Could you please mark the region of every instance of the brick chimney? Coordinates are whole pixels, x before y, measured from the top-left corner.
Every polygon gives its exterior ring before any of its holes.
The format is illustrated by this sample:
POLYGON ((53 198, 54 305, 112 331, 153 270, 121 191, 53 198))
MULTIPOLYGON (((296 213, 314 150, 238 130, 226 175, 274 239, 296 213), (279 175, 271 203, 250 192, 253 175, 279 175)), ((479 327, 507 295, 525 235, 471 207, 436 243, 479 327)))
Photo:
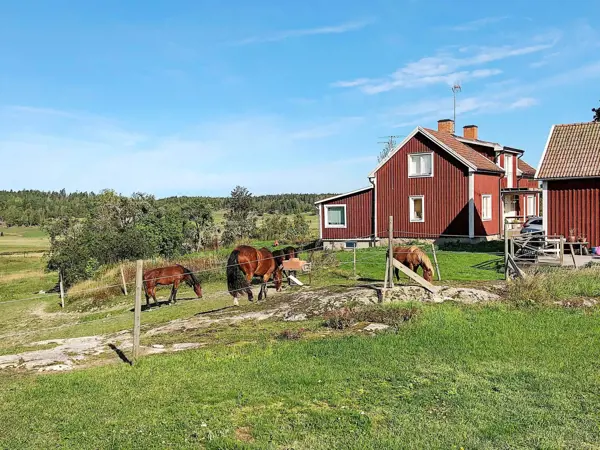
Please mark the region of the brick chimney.
POLYGON ((441 119, 443 120, 438 120, 438 131, 448 132, 449 133, 453 134, 454 132, 454 121, 450 119, 441 119))
POLYGON ((475 125, 468 125, 463 127, 463 134, 464 138, 473 140, 477 140, 478 138, 478 127, 475 125))

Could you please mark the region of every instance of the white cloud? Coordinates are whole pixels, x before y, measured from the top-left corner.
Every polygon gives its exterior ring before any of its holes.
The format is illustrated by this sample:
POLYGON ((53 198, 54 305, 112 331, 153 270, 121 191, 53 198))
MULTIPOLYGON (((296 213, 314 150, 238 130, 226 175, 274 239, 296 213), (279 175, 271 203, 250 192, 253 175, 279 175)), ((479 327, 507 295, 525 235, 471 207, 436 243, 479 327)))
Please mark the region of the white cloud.
POLYGON ((526 108, 537 105, 539 102, 537 99, 529 97, 526 97, 518 99, 509 105, 509 109, 517 109, 526 108))
POLYGON ((500 22, 509 18, 509 16, 501 16, 497 17, 488 17, 475 20, 471 21, 461 24, 455 26, 449 27, 450 30, 455 31, 474 31, 489 25, 500 22))
POLYGON ((233 45, 247 45, 259 43, 276 42, 299 37, 315 35, 338 34, 359 30, 373 23, 373 20, 364 20, 344 23, 336 25, 319 27, 306 29, 297 29, 280 31, 269 35, 248 37, 233 43, 233 45))
POLYGON ((332 87, 345 88, 357 87, 367 94, 377 94, 399 88, 408 88, 438 84, 450 84, 457 80, 465 81, 471 79, 490 77, 502 73, 501 69, 493 68, 483 68, 472 70, 464 70, 464 68, 483 65, 508 58, 535 53, 552 47, 556 41, 524 46, 476 47, 465 47, 458 50, 459 56, 447 53, 440 53, 435 56, 422 58, 416 61, 408 63, 391 74, 383 78, 376 79, 360 78, 354 80, 338 81, 331 84, 332 87))

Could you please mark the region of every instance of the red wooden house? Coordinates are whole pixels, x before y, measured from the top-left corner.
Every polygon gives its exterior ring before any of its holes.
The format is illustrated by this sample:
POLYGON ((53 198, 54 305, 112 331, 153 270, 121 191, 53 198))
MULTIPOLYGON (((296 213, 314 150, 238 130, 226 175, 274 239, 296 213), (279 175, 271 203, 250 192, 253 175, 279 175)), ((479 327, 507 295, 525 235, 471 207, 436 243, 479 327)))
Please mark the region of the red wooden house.
POLYGON ((552 128, 535 177, 542 181, 544 200, 543 226, 547 234, 567 236, 573 235, 585 237, 592 247, 600 247, 600 122, 555 125, 552 128))
POLYGON ((320 236, 326 247, 363 246, 376 244, 379 239, 388 237, 388 217, 394 216, 394 238, 440 238, 493 239, 501 234, 505 217, 524 215, 537 215, 539 191, 533 177, 534 169, 520 160, 524 151, 479 139, 477 126, 465 126, 463 136, 455 136, 453 120, 440 120, 437 130, 417 127, 368 175, 371 186, 318 201, 320 224, 320 236), (527 202, 532 195, 534 201, 527 202))

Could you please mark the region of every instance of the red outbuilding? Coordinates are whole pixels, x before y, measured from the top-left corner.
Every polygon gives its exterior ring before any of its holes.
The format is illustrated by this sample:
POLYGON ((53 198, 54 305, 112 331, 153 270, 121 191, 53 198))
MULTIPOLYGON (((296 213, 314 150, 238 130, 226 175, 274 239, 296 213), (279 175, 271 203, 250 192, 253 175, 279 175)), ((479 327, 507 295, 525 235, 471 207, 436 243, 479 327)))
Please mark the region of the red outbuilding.
POLYGON ((437 130, 417 127, 368 175, 372 186, 318 201, 320 224, 320 235, 326 247, 346 247, 375 245, 379 239, 388 237, 388 217, 394 216, 394 238, 459 238, 476 240, 496 238, 502 233, 504 218, 522 215, 538 215, 539 195, 540 191, 533 177, 535 170, 520 159, 524 151, 479 139, 477 126, 464 126, 462 137, 455 135, 453 120, 440 120, 437 130))
POLYGON ((543 226, 547 234, 556 235, 582 237, 593 247, 600 247, 600 122, 555 125, 552 128, 537 171, 536 178, 541 180, 544 198, 543 207, 543 226))

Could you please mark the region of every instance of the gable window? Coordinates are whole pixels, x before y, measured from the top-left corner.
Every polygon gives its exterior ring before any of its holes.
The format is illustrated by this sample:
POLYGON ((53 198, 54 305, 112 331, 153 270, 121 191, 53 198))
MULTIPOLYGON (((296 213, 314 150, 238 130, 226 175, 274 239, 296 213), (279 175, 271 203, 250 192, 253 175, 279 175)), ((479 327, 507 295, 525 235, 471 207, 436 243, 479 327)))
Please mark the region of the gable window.
POLYGON ((419 153, 415 154, 408 154, 408 172, 409 177, 433 177, 433 153, 419 153))
POLYGON ((409 200, 410 222, 424 222, 424 196, 409 196, 409 200))
POLYGON ((504 157, 505 167, 504 166, 505 171, 505 175, 507 180, 507 188, 512 188, 513 186, 513 156, 505 153, 504 157))
POLYGON ((325 228, 346 228, 346 205, 325 205, 325 228))
POLYGON ((483 196, 482 194, 482 211, 481 215, 483 221, 487 221, 492 220, 492 195, 488 194, 484 194, 483 196))

